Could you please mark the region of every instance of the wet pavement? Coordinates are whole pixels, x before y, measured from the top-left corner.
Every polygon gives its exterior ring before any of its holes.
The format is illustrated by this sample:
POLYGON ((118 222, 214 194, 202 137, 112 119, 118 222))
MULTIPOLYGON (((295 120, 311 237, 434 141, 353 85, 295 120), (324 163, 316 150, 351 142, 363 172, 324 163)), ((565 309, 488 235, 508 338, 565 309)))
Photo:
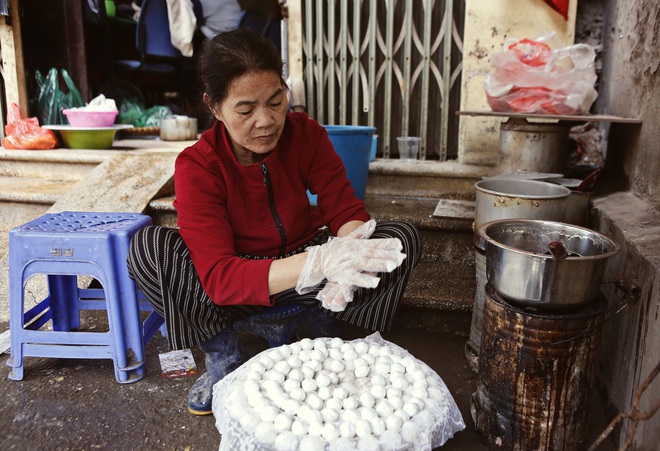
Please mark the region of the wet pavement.
MULTIPOLYGON (((200 417, 191 415, 186 408, 187 392, 198 376, 190 376, 178 379, 164 379, 161 375, 158 354, 169 351, 166 340, 158 332, 147 346, 146 374, 142 380, 132 384, 120 384, 115 381, 111 360, 88 360, 27 358, 24 363, 25 371, 23 381, 12 381, 7 378, 9 368, 4 365, 9 356, 1 355, 0 388, 3 398, 0 412, 0 450, 45 450, 218 450, 220 437, 212 415, 200 417)), ((452 438, 440 449, 450 451, 476 451, 488 449, 480 440, 474 429, 469 410, 470 397, 477 387, 477 376, 470 368, 463 352, 470 330, 438 333, 428 333, 415 330, 397 329, 381 335, 386 339, 404 348, 435 370, 444 381, 459 407, 467 427, 452 438)), ((606 424, 599 399, 595 395, 591 413, 590 442, 603 430, 606 424)), ((243 336, 250 352, 254 354, 264 349, 265 342, 250 336, 243 336)), ((203 353, 195 348, 193 354, 199 370, 203 371, 203 353)), ((599 447, 599 451, 615 449, 609 442, 599 447)), ((6 330, 6 324, 0 324, 0 332, 6 330)))

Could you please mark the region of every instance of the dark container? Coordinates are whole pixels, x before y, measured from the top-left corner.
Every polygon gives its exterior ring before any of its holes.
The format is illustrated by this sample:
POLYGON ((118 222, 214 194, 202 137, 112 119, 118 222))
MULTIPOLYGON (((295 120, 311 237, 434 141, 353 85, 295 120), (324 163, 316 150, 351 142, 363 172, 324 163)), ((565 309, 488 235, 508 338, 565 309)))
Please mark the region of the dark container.
POLYGON ((472 397, 471 411, 476 430, 488 447, 510 450, 583 450, 586 446, 590 396, 593 390, 598 351, 607 302, 602 296, 587 306, 571 313, 538 314, 512 305, 503 300, 487 285, 480 353, 477 390, 472 397))

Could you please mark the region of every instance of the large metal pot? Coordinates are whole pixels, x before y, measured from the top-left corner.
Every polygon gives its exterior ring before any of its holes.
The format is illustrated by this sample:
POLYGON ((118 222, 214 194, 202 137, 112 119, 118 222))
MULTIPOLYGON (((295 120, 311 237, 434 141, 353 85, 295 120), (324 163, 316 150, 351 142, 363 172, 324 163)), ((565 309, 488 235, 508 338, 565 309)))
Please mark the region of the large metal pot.
POLYGON ((475 243, 478 247, 478 232, 480 227, 487 222, 501 219, 522 218, 556 221, 564 221, 567 207, 567 200, 571 192, 568 188, 552 183, 534 180, 497 178, 493 178, 479 181, 475 185, 476 190, 475 233, 475 243))
POLYGON ((498 162, 498 168, 503 172, 515 172, 522 169, 527 171, 546 172, 563 172, 566 164, 568 149, 570 125, 559 123, 530 123, 525 119, 511 118, 507 121, 500 124, 500 150, 498 162))
POLYGON ((485 242, 486 256, 486 276, 488 281, 499 295, 510 301, 525 305, 549 309, 573 307, 586 303, 598 297, 607 260, 619 251, 617 243, 605 235, 589 229, 558 222, 523 219, 509 219, 488 222, 480 227, 479 236, 485 242), (557 257, 548 252, 550 242, 561 242, 569 256, 557 257))

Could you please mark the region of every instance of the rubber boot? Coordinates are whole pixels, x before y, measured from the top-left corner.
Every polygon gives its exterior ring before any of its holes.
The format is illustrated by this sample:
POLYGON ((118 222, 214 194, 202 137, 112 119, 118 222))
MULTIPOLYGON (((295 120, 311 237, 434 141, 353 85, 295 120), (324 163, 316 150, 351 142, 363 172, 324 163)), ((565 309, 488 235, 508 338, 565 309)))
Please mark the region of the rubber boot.
POLYGON ((239 320, 234 323, 235 329, 241 333, 246 333, 259 336, 264 338, 268 341, 269 347, 277 347, 285 344, 289 344, 296 340, 296 331, 301 313, 308 309, 304 306, 296 304, 289 305, 275 306, 264 310, 243 320, 239 320))
POLYGON ((214 385, 246 361, 247 357, 234 326, 230 326, 214 337, 208 340, 199 343, 199 347, 205 352, 205 359, 206 371, 195 383, 190 390, 188 400, 188 410, 194 415, 207 415, 212 413, 212 394, 214 385))

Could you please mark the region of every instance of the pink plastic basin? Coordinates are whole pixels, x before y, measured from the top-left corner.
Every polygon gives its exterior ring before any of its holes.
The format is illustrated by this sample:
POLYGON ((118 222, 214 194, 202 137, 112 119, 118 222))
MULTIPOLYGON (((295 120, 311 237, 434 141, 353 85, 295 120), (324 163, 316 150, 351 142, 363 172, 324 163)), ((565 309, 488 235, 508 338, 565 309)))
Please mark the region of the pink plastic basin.
POLYGON ((77 127, 109 127, 113 125, 118 114, 118 111, 89 111, 73 109, 64 109, 63 112, 72 126, 77 127))

